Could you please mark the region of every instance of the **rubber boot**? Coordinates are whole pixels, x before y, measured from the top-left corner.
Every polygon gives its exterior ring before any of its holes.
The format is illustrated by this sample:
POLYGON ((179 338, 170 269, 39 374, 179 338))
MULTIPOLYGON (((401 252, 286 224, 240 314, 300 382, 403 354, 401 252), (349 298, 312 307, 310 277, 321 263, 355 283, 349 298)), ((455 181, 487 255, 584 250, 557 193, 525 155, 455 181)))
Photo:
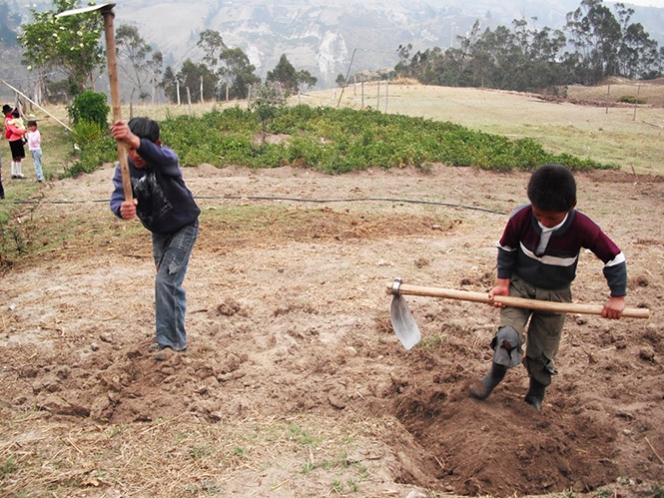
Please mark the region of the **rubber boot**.
POLYGON ((11 178, 13 179, 17 178, 16 171, 16 165, 15 161, 12 160, 11 163, 11 178))
POLYGON ((4 187, 3 187, 1 175, 0 176, 0 199, 4 199, 5 198, 5 194, 4 187))
POLYGON ((539 382, 532 377, 530 377, 530 382, 529 389, 527 393, 524 398, 525 402, 531 405, 539 412, 540 412, 545 393, 546 387, 545 385, 539 382))
POLYGON ((491 369, 483 378, 481 382, 481 386, 473 386, 470 391, 471 396, 479 400, 484 400, 489 397, 494 388, 503 380, 507 371, 508 367, 497 363, 493 361, 491 369))
POLYGON ((16 172, 17 178, 21 179, 25 179, 25 177, 23 173, 22 172, 22 161, 21 163, 20 161, 16 163, 16 172))

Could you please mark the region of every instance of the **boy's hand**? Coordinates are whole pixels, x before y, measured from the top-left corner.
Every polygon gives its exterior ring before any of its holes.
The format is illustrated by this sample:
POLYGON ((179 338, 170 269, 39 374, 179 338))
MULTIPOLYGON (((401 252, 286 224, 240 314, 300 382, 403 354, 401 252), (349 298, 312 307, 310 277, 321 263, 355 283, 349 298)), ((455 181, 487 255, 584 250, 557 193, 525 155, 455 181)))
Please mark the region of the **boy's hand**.
POLYGON ((621 317, 623 309, 625 308, 625 299, 624 295, 619 297, 612 297, 606 302, 602 311, 602 316, 605 318, 614 319, 618 319, 621 317))
MULTIPOLYGON (((494 287, 490 292, 488 296, 490 300, 493 300, 494 296, 500 295, 501 296, 509 296, 509 291, 511 279, 506 279, 498 278, 494 287)), ((496 307, 502 308, 506 305, 497 302, 493 302, 492 305, 496 307)))
POLYGON ((138 202, 136 198, 131 201, 125 201, 121 204, 120 209, 120 214, 122 219, 126 220, 133 219, 136 215, 136 206, 138 202))
POLYGON ((140 147, 140 138, 132 133, 127 123, 121 120, 119 120, 112 125, 110 129, 114 139, 126 143, 130 147, 136 149, 140 147))

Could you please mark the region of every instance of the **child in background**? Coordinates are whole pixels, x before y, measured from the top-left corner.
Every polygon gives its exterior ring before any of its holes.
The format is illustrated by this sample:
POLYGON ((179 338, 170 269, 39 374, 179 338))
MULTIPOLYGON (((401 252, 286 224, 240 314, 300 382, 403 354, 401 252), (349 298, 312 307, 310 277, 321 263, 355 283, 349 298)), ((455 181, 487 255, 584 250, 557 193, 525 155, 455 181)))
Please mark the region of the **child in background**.
POLYGON ((34 162, 34 168, 37 181, 41 183, 44 179, 41 160, 42 154, 40 143, 41 139, 40 133, 37 127, 37 121, 32 120, 28 122, 28 128, 29 130, 27 134, 28 139, 28 147, 34 162))
POLYGON ((26 177, 22 174, 21 167, 21 161, 25 157, 24 142, 24 138, 26 131, 17 108, 16 110, 5 103, 2 109, 5 119, 5 136, 9 142, 12 158, 11 170, 12 174, 12 178, 18 178, 23 179, 26 177), (17 127, 15 123, 22 127, 17 127), (15 120, 18 116, 18 121, 15 120))
POLYGON ((2 182, 2 164, 1 155, 0 158, 0 200, 4 199, 5 198, 5 194, 4 189, 2 182))
POLYGON ((22 130, 26 130, 26 128, 18 110, 19 109, 14 109, 11 114, 11 118, 13 118, 9 121, 9 125, 10 123, 18 129, 22 130))

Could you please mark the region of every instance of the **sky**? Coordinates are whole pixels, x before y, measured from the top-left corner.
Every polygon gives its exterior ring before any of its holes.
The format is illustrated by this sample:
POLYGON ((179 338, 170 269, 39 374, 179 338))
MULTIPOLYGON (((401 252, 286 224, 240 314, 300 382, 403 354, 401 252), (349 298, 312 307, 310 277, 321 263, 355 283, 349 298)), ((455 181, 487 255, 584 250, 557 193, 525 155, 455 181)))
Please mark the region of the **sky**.
MULTIPOLYGON (((621 2, 625 4, 629 4, 641 6, 664 8, 664 0, 624 0, 621 2)), ((609 1, 605 1, 605 3, 617 3, 614 1, 609 1)))

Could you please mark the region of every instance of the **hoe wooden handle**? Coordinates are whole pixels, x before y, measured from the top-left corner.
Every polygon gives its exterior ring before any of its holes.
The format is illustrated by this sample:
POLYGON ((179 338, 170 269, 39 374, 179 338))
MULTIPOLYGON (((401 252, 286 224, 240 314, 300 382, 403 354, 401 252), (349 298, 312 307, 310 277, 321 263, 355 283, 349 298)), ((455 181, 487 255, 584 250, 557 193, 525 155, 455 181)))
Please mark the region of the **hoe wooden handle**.
MULTIPOLYGON (((495 296, 493 301, 489 299, 488 294, 483 293, 440 288, 418 286, 405 284, 401 284, 398 288, 398 294, 410 295, 427 296, 486 303, 497 302, 509 306, 544 311, 602 315, 603 305, 555 302, 506 296, 495 296)), ((622 317, 637 318, 650 318, 650 310, 646 308, 625 308, 622 313, 622 317)), ((387 294, 393 294, 393 285, 387 287, 387 294)))

